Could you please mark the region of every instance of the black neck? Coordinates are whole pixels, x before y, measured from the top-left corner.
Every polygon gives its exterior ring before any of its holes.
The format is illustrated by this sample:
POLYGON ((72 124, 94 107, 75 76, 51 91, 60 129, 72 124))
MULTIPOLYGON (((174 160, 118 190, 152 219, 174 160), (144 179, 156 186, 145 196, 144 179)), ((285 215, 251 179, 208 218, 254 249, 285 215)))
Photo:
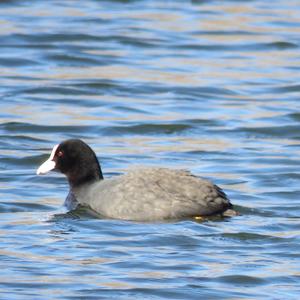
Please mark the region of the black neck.
POLYGON ((66 173, 70 187, 73 188, 78 187, 85 184, 90 184, 104 179, 103 176, 99 163, 96 164, 98 165, 93 165, 93 167, 89 168, 88 167, 77 170, 72 170, 74 171, 67 174, 66 173), (84 171, 84 170, 88 170, 89 171, 84 171))

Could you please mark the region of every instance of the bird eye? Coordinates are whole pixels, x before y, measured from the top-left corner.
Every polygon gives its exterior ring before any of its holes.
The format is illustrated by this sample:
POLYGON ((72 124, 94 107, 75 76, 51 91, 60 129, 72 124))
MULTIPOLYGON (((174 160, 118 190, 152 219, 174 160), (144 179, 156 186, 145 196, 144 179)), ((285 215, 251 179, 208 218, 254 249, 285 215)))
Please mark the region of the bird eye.
POLYGON ((63 156, 63 152, 62 151, 58 151, 57 155, 58 157, 62 157, 63 156))

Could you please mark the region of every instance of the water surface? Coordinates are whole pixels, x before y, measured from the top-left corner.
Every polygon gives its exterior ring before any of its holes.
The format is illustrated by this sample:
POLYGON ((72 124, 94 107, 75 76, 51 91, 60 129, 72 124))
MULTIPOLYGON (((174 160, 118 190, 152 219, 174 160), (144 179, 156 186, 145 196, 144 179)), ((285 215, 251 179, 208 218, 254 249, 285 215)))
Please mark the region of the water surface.
POLYGON ((124 1, 0 1, 0 96, 0 257, 0 299, 299 299, 300 199, 299 181, 300 127, 300 43, 299 38, 300 14, 298 1, 124 1), (98 219, 84 211, 67 213, 62 205, 68 189, 65 178, 57 173, 42 178, 35 175, 36 168, 49 154, 54 145, 67 138, 83 138, 96 151, 106 177, 117 176, 133 165, 150 165, 189 169, 195 174, 209 178, 223 188, 241 213, 239 217, 198 222, 191 220, 174 220, 169 222, 145 223, 98 219))

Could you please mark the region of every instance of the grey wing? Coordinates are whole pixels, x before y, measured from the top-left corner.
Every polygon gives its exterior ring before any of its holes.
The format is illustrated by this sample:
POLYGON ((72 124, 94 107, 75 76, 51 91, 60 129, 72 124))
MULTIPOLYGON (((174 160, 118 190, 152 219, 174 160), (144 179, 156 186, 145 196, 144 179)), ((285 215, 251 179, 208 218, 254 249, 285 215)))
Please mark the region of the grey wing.
POLYGON ((231 203, 222 189, 215 185, 210 181, 193 175, 187 171, 176 171, 175 176, 168 176, 162 177, 158 183, 163 191, 165 191, 164 196, 169 198, 168 201, 170 205, 170 209, 171 217, 202 216, 206 216, 221 213, 231 207, 231 203), (169 181, 173 181, 171 185, 169 181))

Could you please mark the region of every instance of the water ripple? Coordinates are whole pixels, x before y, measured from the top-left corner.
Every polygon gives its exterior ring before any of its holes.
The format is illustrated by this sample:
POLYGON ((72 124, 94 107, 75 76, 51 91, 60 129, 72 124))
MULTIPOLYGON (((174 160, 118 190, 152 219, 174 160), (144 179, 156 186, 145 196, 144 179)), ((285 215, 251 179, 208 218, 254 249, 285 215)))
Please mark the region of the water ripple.
POLYGON ((67 1, 1 1, 0 52, 1 79, 0 94, 0 211, 1 255, 0 299, 109 299, 299 299, 299 289, 299 178, 299 108, 299 1, 192 1, 184 4, 180 1, 86 1, 67 1), (207 177, 224 189, 240 214, 234 218, 208 218, 204 220, 177 220, 149 223, 103 219, 83 207, 69 213, 62 205, 68 192, 68 184, 63 176, 54 172, 44 177, 35 175, 37 166, 48 157, 52 146, 67 138, 81 138, 90 144, 99 156, 105 177, 117 176, 133 165, 156 165, 190 170, 196 175, 207 177))

